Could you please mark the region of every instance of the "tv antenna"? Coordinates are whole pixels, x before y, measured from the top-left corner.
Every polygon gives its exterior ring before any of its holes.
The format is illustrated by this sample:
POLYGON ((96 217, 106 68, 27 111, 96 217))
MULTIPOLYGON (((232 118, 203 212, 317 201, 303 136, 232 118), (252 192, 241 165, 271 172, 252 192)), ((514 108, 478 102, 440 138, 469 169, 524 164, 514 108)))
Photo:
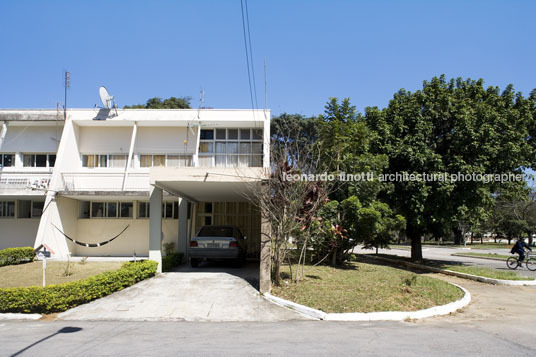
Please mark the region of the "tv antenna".
POLYGON ((117 107, 114 100, 114 96, 111 96, 107 90, 104 86, 99 87, 99 92, 100 98, 104 108, 109 110, 114 109, 115 109, 116 115, 118 115, 117 111, 117 107))

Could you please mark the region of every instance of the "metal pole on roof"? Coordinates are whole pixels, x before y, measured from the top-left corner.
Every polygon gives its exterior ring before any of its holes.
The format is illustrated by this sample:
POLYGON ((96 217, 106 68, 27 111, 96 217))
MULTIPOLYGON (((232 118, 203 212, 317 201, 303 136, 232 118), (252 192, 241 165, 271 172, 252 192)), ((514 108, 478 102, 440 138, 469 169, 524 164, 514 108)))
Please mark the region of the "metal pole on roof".
POLYGON ((65 122, 67 118, 67 93, 68 89, 70 86, 70 72, 66 71, 65 73, 64 92, 64 118, 65 122))

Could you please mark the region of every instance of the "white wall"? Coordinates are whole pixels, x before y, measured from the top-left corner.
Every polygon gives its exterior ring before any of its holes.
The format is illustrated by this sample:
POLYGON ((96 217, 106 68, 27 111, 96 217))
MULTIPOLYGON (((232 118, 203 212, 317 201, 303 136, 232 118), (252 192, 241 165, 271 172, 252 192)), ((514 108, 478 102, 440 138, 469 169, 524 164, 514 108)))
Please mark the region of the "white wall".
POLYGON ((197 128, 188 130, 186 127, 138 127, 137 136, 134 151, 137 153, 152 153, 156 154, 161 153, 193 153, 195 152, 197 128))
MULTIPOLYGON (((117 235, 128 225, 130 225, 128 229, 121 235, 113 241, 101 247, 90 248, 77 245, 73 254, 79 256, 132 256, 135 251, 137 256, 148 256, 149 250, 149 219, 77 219, 77 229, 76 240, 85 243, 99 243, 107 240, 117 235)), ((178 239, 178 220, 166 219, 162 219, 162 230, 164 234, 164 239, 163 243, 174 242, 176 250, 178 239)))
POLYGON ((1 149, 4 152, 43 153, 55 153, 57 149, 58 143, 55 139, 61 139, 63 125, 57 127, 55 126, 35 126, 35 124, 30 124, 30 126, 18 126, 8 125, 7 133, 1 149))
POLYGON ((79 153, 100 153, 104 154, 113 153, 121 153, 128 154, 132 132, 132 127, 118 127, 105 126, 101 127, 79 127, 79 153))
POLYGON ((3 249, 15 247, 33 247, 39 224, 39 218, 29 218, 27 219, 0 219, 0 250, 3 249))

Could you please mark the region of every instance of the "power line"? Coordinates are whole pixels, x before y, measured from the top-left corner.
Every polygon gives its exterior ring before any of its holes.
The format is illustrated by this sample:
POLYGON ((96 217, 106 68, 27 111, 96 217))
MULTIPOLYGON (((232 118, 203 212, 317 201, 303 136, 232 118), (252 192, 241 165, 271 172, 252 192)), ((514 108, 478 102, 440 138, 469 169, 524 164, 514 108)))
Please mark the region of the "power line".
POLYGON ((253 83, 253 90, 255 102, 255 109, 259 108, 258 104, 256 83, 254 65, 253 54, 251 42, 251 38, 249 20, 249 14, 247 0, 244 0, 246 13, 247 31, 248 35, 249 49, 249 53, 251 61, 251 68, 253 83))
MULTIPOLYGON (((248 39, 246 29, 246 22, 244 10, 244 0, 241 0, 241 7, 242 21, 243 29, 244 43, 246 59, 247 70, 248 76, 249 88, 251 104, 252 108, 255 109, 255 103, 253 97, 253 91, 251 75, 250 66, 250 55, 248 49, 248 39)), ((249 30, 249 25, 248 28, 249 30)))

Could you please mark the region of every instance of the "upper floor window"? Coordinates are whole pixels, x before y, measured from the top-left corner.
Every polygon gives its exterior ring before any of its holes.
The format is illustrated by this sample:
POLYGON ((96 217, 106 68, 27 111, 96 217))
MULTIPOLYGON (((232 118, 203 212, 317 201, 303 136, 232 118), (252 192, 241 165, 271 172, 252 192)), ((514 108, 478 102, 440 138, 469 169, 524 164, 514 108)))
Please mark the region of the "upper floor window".
POLYGON ((11 167, 15 165, 15 155, 13 154, 0 154, 0 168, 5 167, 11 167))
POLYGON ((0 201, 0 218, 14 218, 15 216, 15 201, 0 201))
POLYGON ((22 154, 23 162, 23 167, 44 167, 42 168, 50 167, 54 167, 56 158, 56 154, 22 154))
POLYGON ((127 159, 128 155, 120 154, 93 154, 91 155, 82 155, 82 166, 90 168, 125 168, 127 164, 127 159))
POLYGON ((262 167, 263 149, 263 129, 251 129, 201 129, 199 152, 199 166, 206 167, 262 167))
POLYGON ((140 167, 144 168, 149 167, 165 166, 172 167, 188 167, 192 166, 192 155, 165 154, 139 154, 140 163, 140 167))

